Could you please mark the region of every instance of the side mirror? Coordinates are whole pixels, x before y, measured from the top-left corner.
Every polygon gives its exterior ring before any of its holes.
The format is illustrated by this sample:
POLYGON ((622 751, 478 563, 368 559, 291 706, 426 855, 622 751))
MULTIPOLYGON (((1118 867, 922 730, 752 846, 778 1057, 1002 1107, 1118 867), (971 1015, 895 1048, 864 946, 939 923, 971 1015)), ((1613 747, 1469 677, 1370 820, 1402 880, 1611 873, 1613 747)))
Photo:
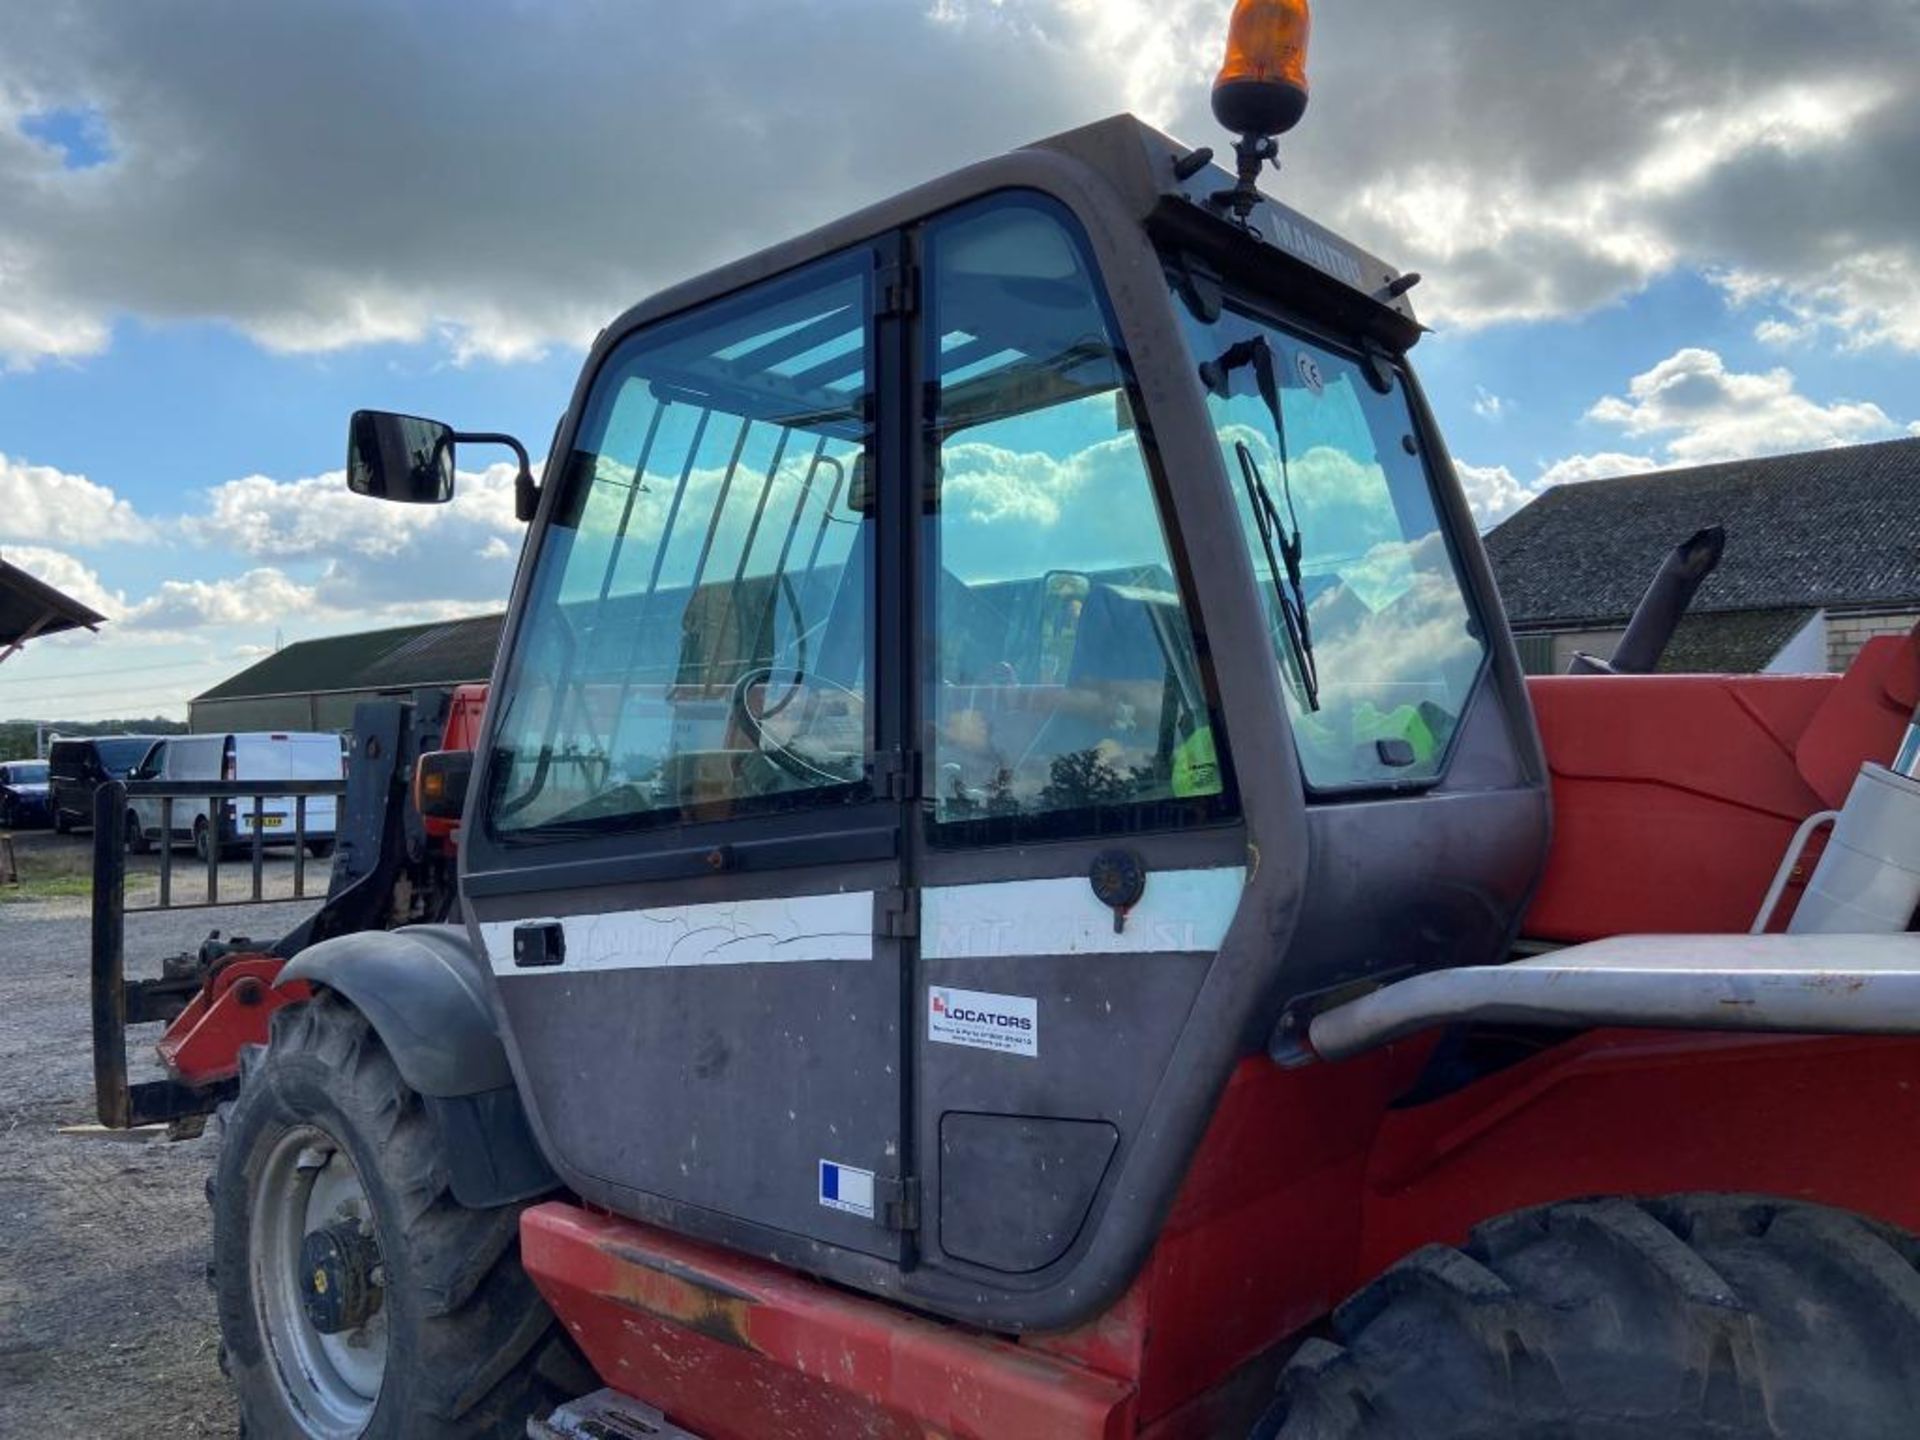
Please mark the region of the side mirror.
POLYGON ((458 820, 462 817, 473 766, 473 752, 466 750, 444 750, 424 753, 416 761, 413 786, 413 796, 416 808, 424 818, 458 820))
POLYGON ((853 458, 851 478, 847 487, 845 505, 850 512, 870 518, 874 516, 876 496, 868 456, 864 451, 853 458))
POLYGON ((1064 684, 1072 670, 1081 617, 1092 590, 1091 577, 1081 571, 1053 570, 1045 575, 1040 628, 1040 677, 1043 683, 1064 684))
POLYGON ((353 413, 350 424, 347 476, 349 488, 356 494, 405 503, 438 504, 452 499, 455 483, 454 430, 441 422, 388 412, 363 410, 353 413))

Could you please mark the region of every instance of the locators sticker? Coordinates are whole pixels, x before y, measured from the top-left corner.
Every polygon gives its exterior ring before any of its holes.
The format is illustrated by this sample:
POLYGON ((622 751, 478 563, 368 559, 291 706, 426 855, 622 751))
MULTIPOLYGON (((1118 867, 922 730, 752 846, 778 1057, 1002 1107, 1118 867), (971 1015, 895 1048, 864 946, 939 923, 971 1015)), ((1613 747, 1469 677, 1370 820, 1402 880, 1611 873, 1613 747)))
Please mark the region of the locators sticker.
POLYGON ((929 988, 928 1040, 1032 1057, 1038 1057, 1037 1002, 1034 998, 936 987, 929 988))

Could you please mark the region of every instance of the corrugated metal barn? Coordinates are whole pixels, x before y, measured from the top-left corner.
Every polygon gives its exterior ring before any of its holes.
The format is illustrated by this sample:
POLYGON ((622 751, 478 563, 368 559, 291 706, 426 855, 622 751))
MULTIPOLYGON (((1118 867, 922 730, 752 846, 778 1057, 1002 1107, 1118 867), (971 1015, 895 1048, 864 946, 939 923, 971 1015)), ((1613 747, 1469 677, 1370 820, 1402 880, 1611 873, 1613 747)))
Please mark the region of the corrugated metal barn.
POLYGON ((403 698, 420 687, 487 681, 491 673, 503 616, 491 615, 456 621, 410 626, 295 642, 191 700, 189 722, 192 732, 283 730, 344 730, 350 726, 355 705, 370 698, 403 698))

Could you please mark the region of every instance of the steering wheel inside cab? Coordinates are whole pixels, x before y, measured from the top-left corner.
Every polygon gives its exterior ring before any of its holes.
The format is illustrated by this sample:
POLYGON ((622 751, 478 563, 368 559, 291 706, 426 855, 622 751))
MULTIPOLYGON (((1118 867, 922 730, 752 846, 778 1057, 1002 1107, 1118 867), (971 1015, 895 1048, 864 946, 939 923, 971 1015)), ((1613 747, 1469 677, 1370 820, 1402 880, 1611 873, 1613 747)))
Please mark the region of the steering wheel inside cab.
POLYGON ((748 738, 754 752, 764 757, 781 773, 808 786, 844 784, 859 778, 863 768, 864 722, 854 727, 859 736, 855 749, 837 748, 817 732, 830 711, 863 718, 865 699, 858 691, 809 672, 809 640, 804 616, 789 578, 782 576, 778 591, 791 612, 795 638, 793 665, 762 665, 746 671, 736 680, 730 699, 731 723, 748 738), (769 729, 768 722, 779 718, 811 691, 792 724, 769 729), (851 708, 826 703, 830 691, 845 697, 851 708), (785 677, 783 685, 776 687, 776 677, 785 677))
MULTIPOLYGON (((824 714, 834 707, 826 703, 829 691, 846 697, 851 706, 843 711, 849 717, 860 717, 866 700, 858 691, 819 676, 808 677, 797 666, 789 672, 785 667, 763 666, 747 671, 736 681, 731 698, 731 721, 749 740, 754 750, 787 776, 809 786, 845 784, 860 778, 864 750, 836 748, 815 733, 824 714), (778 719, 805 694, 811 694, 792 726, 769 727, 768 722, 778 719), (776 676, 787 677, 776 698, 776 676)), ((853 721, 853 728, 863 734, 865 725, 853 721)))

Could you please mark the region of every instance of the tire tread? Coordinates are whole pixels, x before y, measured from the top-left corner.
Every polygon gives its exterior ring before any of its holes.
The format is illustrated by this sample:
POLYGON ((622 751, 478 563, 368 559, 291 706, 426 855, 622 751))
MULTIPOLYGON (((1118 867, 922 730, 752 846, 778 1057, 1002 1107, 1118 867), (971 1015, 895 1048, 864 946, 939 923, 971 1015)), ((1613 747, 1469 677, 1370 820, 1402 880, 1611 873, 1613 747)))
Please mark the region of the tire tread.
POLYGON ((1534 1207, 1478 1225, 1463 1247, 1425 1246, 1382 1273, 1334 1312, 1331 1337, 1306 1340, 1283 1371, 1274 1403, 1252 1435, 1261 1440, 1680 1440, 1901 1440, 1920 1433, 1920 1370, 1908 1358, 1920 1350, 1920 1241, 1882 1222, 1824 1207, 1749 1196, 1707 1195, 1646 1200, 1606 1198, 1534 1207))
MULTIPOLYGON (((342 1112, 353 1115, 397 1204, 383 1217, 390 1262, 404 1252, 420 1316, 413 1355, 391 1354, 389 1362, 407 1365, 407 1413, 392 1434, 409 1436, 519 1436, 528 1416, 567 1396, 554 1390, 549 1375, 580 1373, 550 1364, 547 1351, 571 1346, 518 1262, 518 1205, 469 1211, 454 1199, 437 1132, 420 1098, 406 1086, 388 1052, 364 1017, 341 998, 323 991, 311 1001, 282 1008, 272 1018, 269 1045, 242 1051, 240 1095, 215 1118, 219 1146, 248 1123, 247 1107, 276 1105, 280 1071, 290 1056, 316 1061, 335 1076, 342 1112)), ((238 1180, 220 1152, 208 1193, 216 1213, 215 1290, 245 1283, 245 1257, 232 1274, 219 1244, 221 1188, 238 1180)), ((278 1434, 284 1417, 254 1416, 256 1431, 278 1434)), ((236 1371, 242 1348, 222 1337, 236 1371)), ((380 1428, 385 1405, 375 1415, 375 1433, 388 1433, 380 1428)), ((222 1305, 223 1330, 231 1307, 222 1305)))

